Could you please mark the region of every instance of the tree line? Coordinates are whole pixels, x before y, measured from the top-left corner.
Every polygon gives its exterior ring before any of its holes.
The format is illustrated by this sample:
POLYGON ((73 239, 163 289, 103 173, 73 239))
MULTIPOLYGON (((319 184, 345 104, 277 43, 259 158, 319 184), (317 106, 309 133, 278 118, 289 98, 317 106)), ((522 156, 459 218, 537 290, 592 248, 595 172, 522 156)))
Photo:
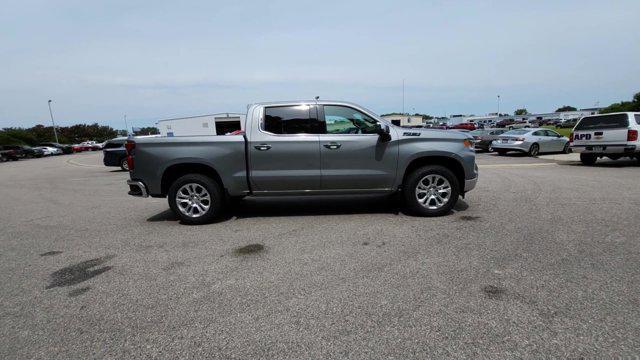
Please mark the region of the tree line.
MULTIPOLYGON (((95 124, 78 124, 70 126, 56 126, 58 142, 65 144, 74 144, 90 140, 101 142, 120 136, 127 136, 127 130, 116 130, 109 126, 95 124)), ((28 145, 33 146, 45 142, 54 142, 55 138, 52 126, 37 125, 29 128, 12 127, 0 129, 0 144, 5 145, 28 145)), ((158 134, 158 129, 154 127, 145 127, 137 129, 134 135, 149 135, 158 134)))

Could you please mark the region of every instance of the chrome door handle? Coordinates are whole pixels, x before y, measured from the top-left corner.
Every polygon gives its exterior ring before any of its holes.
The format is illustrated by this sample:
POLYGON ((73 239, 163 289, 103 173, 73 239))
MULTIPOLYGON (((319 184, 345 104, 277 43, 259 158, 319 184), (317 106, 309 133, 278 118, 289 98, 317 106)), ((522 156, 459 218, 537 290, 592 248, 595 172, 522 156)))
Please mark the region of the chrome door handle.
POLYGON ((341 147, 341 144, 333 142, 331 143, 325 144, 323 145, 325 148, 333 150, 338 149, 341 147))
POLYGON ((271 147, 271 145, 265 144, 260 144, 255 146, 254 147, 254 148, 260 151, 265 151, 270 149, 271 147))

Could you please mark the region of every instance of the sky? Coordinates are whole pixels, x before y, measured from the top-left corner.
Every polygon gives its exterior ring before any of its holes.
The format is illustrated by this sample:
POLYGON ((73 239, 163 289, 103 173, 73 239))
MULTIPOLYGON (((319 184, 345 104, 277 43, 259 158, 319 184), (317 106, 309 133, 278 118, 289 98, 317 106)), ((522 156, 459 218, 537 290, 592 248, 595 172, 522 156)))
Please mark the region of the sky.
POLYGON ((117 1, 0 1, 0 127, 28 126, 50 123, 47 100, 52 99, 53 114, 58 125, 95 122, 124 129, 124 114, 133 126, 152 126, 158 119, 224 112, 244 112, 249 102, 319 98, 353 101, 379 113, 402 111, 402 79, 405 83, 404 110, 441 116, 449 114, 485 114, 498 111, 497 95, 501 95, 500 112, 511 112, 524 106, 531 112, 550 112, 561 106, 591 107, 629 99, 640 90, 640 1, 375 1, 284 1, 117 1))

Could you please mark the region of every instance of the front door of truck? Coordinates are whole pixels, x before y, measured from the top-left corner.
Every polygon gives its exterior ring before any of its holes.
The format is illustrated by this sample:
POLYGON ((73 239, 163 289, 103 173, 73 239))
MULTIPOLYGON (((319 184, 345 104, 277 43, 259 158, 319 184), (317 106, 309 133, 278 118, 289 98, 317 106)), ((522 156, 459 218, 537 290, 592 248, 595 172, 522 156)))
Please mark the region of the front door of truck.
POLYGON ((381 141, 380 137, 375 131, 379 122, 363 112, 348 106, 340 105, 323 105, 319 110, 320 118, 326 122, 326 134, 319 135, 322 179, 322 189, 327 190, 380 190, 392 188, 396 177, 398 153, 398 144, 396 140, 386 141, 381 141))
POLYGON ((298 105, 264 107, 258 128, 252 131, 248 144, 249 163, 251 184, 255 192, 297 192, 311 190, 320 190, 321 184, 319 140, 318 134, 324 130, 324 124, 319 121, 315 105, 298 105))

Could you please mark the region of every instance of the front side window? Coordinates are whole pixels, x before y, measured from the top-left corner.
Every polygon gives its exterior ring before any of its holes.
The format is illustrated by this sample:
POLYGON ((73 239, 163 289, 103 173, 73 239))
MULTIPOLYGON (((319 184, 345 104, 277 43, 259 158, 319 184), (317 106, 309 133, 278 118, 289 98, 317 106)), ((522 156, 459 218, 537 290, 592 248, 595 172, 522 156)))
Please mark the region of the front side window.
POLYGON ((316 115, 315 107, 308 105, 296 105, 294 106, 287 106, 269 107, 265 108, 264 123, 264 130, 274 134, 319 134, 324 132, 324 128, 323 123, 318 120, 316 115))
POLYGON ((559 137, 561 136, 557 133, 551 130, 546 130, 545 133, 546 131, 546 136, 555 137, 559 137))
POLYGON ((326 134, 376 134, 376 129, 377 121, 369 116, 359 111, 349 107, 344 106, 324 105, 324 114, 326 125, 326 134))

